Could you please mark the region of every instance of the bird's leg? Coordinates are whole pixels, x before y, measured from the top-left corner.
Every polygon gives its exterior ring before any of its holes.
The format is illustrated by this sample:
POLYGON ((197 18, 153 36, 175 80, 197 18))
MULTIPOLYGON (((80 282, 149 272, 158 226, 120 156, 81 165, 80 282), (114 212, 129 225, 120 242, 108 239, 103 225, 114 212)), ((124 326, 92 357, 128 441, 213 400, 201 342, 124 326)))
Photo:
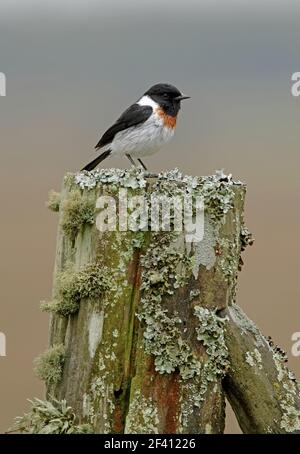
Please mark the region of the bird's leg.
POLYGON ((126 156, 134 167, 136 167, 136 164, 132 158, 129 154, 125 154, 126 156))
POLYGON ((138 158, 138 160, 142 166, 145 171, 147 171, 148 170, 145 165, 142 161, 142 160, 138 158))

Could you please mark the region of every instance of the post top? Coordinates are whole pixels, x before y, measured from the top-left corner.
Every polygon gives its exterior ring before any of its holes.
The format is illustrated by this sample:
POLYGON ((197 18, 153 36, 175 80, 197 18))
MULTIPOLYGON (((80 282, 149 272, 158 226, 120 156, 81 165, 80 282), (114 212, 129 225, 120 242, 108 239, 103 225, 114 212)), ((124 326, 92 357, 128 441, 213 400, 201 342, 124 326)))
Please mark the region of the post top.
POLYGON ((216 187, 221 186, 240 186, 245 187, 245 184, 240 181, 234 181, 231 174, 226 175, 223 170, 217 170, 213 175, 207 176, 195 176, 185 175, 180 172, 178 168, 162 172, 158 174, 150 173, 139 168, 123 169, 112 168, 108 169, 97 169, 90 172, 84 171, 77 173, 70 173, 64 178, 83 189, 92 189, 100 185, 107 184, 112 184, 134 189, 145 188, 149 179, 153 179, 157 182, 170 182, 181 186, 185 186, 186 190, 200 189, 204 186, 212 186, 216 187))

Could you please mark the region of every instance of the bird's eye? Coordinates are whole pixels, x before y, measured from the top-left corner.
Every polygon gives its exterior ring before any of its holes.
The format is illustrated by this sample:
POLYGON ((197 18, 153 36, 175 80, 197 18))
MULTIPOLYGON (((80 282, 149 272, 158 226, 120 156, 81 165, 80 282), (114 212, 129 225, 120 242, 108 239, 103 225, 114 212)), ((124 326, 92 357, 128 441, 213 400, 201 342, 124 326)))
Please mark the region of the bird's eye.
POLYGON ((163 95, 164 98, 167 98, 168 96, 167 92, 166 94, 165 92, 163 95))

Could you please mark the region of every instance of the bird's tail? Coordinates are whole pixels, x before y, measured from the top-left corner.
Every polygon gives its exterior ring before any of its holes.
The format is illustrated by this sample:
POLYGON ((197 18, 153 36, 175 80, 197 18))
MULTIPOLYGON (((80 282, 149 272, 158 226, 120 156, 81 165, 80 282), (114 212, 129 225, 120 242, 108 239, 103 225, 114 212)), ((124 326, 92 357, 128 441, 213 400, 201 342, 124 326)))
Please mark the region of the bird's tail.
POLYGON ((110 155, 111 151, 112 150, 106 150, 95 159, 88 164, 82 169, 80 170, 82 171, 84 170, 89 171, 93 170, 97 165, 110 155))

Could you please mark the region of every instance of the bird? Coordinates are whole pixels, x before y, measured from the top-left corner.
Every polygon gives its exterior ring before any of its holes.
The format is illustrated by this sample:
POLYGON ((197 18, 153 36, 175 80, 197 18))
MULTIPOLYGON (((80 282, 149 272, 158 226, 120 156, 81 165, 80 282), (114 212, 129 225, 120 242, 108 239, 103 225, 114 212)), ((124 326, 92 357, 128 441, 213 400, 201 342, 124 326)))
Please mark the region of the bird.
POLYGON ((98 157, 86 165, 81 171, 92 171, 97 165, 109 156, 126 156, 132 165, 136 166, 134 159, 135 157, 146 172, 147 168, 141 159, 142 157, 151 155, 155 153, 166 143, 173 137, 176 125, 178 113, 181 107, 181 101, 190 98, 182 93, 173 85, 166 83, 159 83, 150 87, 136 102, 126 109, 111 127, 107 129, 95 147, 96 151, 101 150, 102 152, 98 157))

